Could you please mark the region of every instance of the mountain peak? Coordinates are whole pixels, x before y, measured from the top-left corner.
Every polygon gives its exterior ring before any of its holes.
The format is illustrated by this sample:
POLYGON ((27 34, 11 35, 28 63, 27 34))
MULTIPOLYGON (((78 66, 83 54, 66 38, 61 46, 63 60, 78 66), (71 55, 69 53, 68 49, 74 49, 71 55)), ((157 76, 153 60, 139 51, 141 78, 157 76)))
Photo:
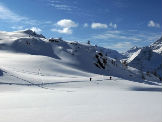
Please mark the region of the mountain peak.
POLYGON ((162 52, 162 37, 150 45, 151 49, 155 52, 160 53, 162 52))
POLYGON ((123 54, 127 57, 131 57, 133 54, 134 53, 138 51, 138 50, 142 48, 135 46, 131 48, 123 54))
POLYGON ((30 29, 27 29, 22 31, 27 34, 33 34, 35 32, 30 29))
POLYGON ((140 48, 136 46, 135 46, 129 49, 133 50, 138 49, 140 48))
POLYGON ((46 38, 41 34, 39 34, 34 31, 30 29, 27 29, 20 32, 30 35, 29 36, 39 37, 42 38, 46 38))

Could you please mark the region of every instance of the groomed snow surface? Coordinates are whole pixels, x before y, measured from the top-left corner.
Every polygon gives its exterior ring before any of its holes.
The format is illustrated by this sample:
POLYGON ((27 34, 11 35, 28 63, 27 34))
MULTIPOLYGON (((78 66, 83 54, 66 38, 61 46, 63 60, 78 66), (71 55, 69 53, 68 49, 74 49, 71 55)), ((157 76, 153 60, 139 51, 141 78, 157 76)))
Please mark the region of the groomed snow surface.
POLYGON ((129 67, 125 70, 118 64, 121 67, 117 67, 109 64, 106 70, 97 69, 94 65, 90 65, 93 58, 84 51, 84 48, 93 54, 94 49, 86 45, 79 45, 80 47, 73 55, 74 47, 70 47, 67 43, 61 42, 61 44, 53 44, 53 49, 49 49, 49 43, 41 42, 41 40, 47 41, 41 38, 28 36, 24 33, 33 34, 29 31, 23 32, 6 33, 6 32, 0 33, 1 37, 0 54, 0 122, 162 122, 162 100, 161 83, 156 77, 152 76, 146 77, 146 81, 140 80, 139 70, 129 67), (54 51, 54 55, 48 55, 48 53, 40 52, 39 49, 42 49, 42 45, 45 45, 44 50, 48 49, 54 51), (25 43, 20 40, 35 41, 24 47, 25 43), (13 45, 15 38, 18 45, 13 45), (110 80, 110 74, 112 74, 112 80, 110 80), (93 69, 86 69, 86 67, 91 68, 93 69), (93 80, 90 81, 90 76, 93 80), (97 72, 90 72, 94 70, 97 72), (25 48, 26 50, 21 50, 25 48))

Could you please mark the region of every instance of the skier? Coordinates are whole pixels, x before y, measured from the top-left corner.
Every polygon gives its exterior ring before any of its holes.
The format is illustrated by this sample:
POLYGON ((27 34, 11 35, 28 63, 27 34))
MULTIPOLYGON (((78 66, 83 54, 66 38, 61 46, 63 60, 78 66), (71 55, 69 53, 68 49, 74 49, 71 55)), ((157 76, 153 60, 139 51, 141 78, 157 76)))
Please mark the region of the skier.
POLYGON ((112 79, 111 75, 110 77, 110 81, 112 79))
POLYGON ((90 82, 92 79, 93 78, 90 78, 90 82))
POLYGON ((29 45, 30 45, 30 42, 26 41, 26 44, 29 45))

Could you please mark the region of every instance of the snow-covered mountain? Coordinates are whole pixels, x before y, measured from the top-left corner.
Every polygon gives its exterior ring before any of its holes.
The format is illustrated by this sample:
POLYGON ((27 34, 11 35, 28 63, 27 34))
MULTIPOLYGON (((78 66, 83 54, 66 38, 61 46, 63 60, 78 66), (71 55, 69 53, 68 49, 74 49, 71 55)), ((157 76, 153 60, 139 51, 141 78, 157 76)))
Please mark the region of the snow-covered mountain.
POLYGON ((133 55, 133 53, 137 52, 137 51, 142 48, 135 46, 129 49, 129 50, 122 54, 125 55, 127 57, 129 57, 133 55))
MULTIPOLYGON (((24 30, 26 31, 6 32, 0 32, 0 116, 0 122, 55 122, 106 122, 128 122, 132 121, 145 122, 157 122, 161 121, 161 83, 159 79, 152 74, 148 74, 137 69, 126 65, 126 62, 121 63, 120 59, 125 58, 124 56, 116 51, 88 44, 83 44, 76 42, 67 42, 60 38, 59 39, 55 38, 47 39, 43 36, 36 33, 30 30, 24 30), (148 116, 156 114, 156 116, 151 116, 149 119, 148 116)), ((138 62, 138 56, 141 62, 145 61, 148 65, 152 66, 152 63, 156 63, 159 54, 154 52, 148 48, 144 49, 139 49, 135 54, 134 52, 131 59, 130 57, 129 63, 138 62)))
POLYGON ((155 52, 160 53, 158 54, 162 53, 162 36, 161 38, 150 45, 151 49, 155 52))
POLYGON ((148 73, 151 73, 160 78, 161 78, 162 74, 162 57, 161 53, 162 45, 162 38, 161 38, 149 46, 144 47, 139 49, 132 54, 131 55, 127 60, 128 65, 132 67, 136 68, 142 71, 144 71, 148 73))
MULTIPOLYGON (((120 59, 124 57, 124 56, 116 51, 95 46, 88 44, 83 44, 76 42, 68 42, 61 39, 51 38, 52 39, 47 39, 42 35, 37 34, 29 29, 24 31, 10 32, 0 32, 0 53, 3 58, 2 58, 0 62, 1 66, 0 68, 6 72, 12 72, 9 67, 18 69, 18 71, 21 70, 34 71, 35 73, 40 71, 45 74, 49 74, 52 75, 56 74, 73 75, 79 75, 87 73, 92 73, 113 76, 131 80, 141 82, 143 82, 143 78, 142 80, 140 71, 133 72, 131 68, 127 68, 125 65, 120 62, 120 59)), ((146 76, 147 80, 157 81, 158 80, 155 76, 151 78, 146 76)), ((47 82, 51 82, 48 77, 47 79, 43 79, 47 82)), ((24 77, 28 77, 31 75, 24 74, 23 73, 24 77)))
MULTIPOLYGON (((147 47, 150 47, 153 51, 154 52, 159 53, 159 55, 162 51, 162 37, 147 47)), ((128 58, 130 57, 139 50, 143 48, 141 47, 139 47, 135 46, 131 48, 127 51, 122 54, 128 58)))
POLYGON ((102 62, 102 58, 106 58, 104 59, 107 60, 105 54, 108 55, 110 54, 110 58, 118 57, 121 58, 121 54, 116 51, 111 50, 100 47, 92 46, 88 44, 81 44, 77 42, 68 42, 64 41, 61 39, 45 39, 44 36, 35 33, 30 30, 24 30, 26 31, 10 32, 4 32, 0 33, 2 40, 1 38, 0 49, 2 50, 6 50, 12 52, 28 54, 35 55, 41 55, 45 56, 50 57, 57 60, 57 61, 61 61, 64 62, 64 66, 66 63, 72 67, 79 68, 79 70, 84 70, 90 72, 100 73, 104 71, 99 69, 99 68, 103 69, 102 62), (100 65, 98 69, 95 64, 97 63, 101 64, 100 65), (8 38, 10 37, 11 39, 8 38))
POLYGON ((161 68, 162 64, 162 59, 160 54, 153 52, 151 48, 149 47, 145 47, 143 48, 137 52, 132 55, 128 60, 129 67, 130 66, 134 67, 142 71, 153 73, 156 72, 161 76, 162 71, 161 73, 162 66, 161 68))
POLYGON ((117 60, 120 60, 126 58, 126 56, 122 54, 115 50, 110 49, 102 47, 98 47, 98 51, 102 52, 103 53, 107 56, 117 60))

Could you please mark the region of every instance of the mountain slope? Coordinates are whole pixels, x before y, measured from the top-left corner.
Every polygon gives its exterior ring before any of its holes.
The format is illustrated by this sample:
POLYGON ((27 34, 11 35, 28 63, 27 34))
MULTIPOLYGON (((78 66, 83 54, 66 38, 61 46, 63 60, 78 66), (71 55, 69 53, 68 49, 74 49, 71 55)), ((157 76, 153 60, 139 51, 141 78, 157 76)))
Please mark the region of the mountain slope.
POLYGON ((111 58, 115 58, 117 59, 122 57, 122 55, 116 51, 100 47, 92 46, 88 44, 82 44, 75 42, 66 42, 60 39, 54 39, 54 41, 49 41, 51 40, 46 39, 42 36, 38 35, 30 30, 24 30, 26 31, 10 32, 1 32, 0 35, 1 37, 0 50, 7 50, 12 52, 13 51, 19 53, 23 53, 35 55, 41 55, 51 57, 55 59, 61 59, 58 61, 64 62, 64 64, 67 64, 76 68, 77 67, 82 70, 89 71, 87 72, 102 73, 106 71, 103 71, 99 68, 95 66, 95 62, 99 62, 102 67, 102 63, 103 63, 101 58, 105 58, 106 61, 107 56, 111 58), (95 56, 99 54, 98 53, 102 54, 98 60, 95 56), (6 37, 10 36, 10 38, 6 37))
POLYGON ((5 122, 48 122, 64 122, 68 121, 73 122, 96 122, 100 121, 129 122, 133 120, 140 122, 148 122, 148 116, 157 114, 149 119, 150 122, 160 121, 161 119, 161 100, 161 83, 158 78, 151 74, 149 76, 137 69, 120 62, 120 55, 118 52, 100 47, 93 46, 88 44, 82 44, 75 42, 67 42, 61 39, 48 39, 36 36, 35 34, 26 34, 26 32, 21 31, 17 32, 0 32, 0 99, 0 116, 1 114, 0 121, 5 122), (139 108, 143 108, 142 111, 139 112, 139 108), (144 75, 145 78, 141 77, 144 75))
POLYGON ((152 48, 148 47, 143 47, 143 48, 134 53, 133 54, 130 58, 128 58, 127 62, 129 66, 139 69, 141 71, 143 71, 154 74, 156 76, 161 77, 162 75, 161 76, 162 72, 161 73, 162 65, 162 59, 160 54, 153 51, 152 48))
POLYGON ((140 49, 142 49, 138 47, 136 46, 129 49, 129 50, 122 54, 125 55, 127 57, 131 57, 133 54, 134 53, 138 51, 140 49))
POLYGON ((161 38, 150 45, 151 49, 155 52, 160 54, 161 52, 162 54, 162 36, 161 38))
POLYGON ((141 72, 125 66, 118 60, 123 56, 117 52, 112 50, 94 46, 87 44, 81 44, 77 42, 67 42, 61 39, 47 39, 40 35, 30 31, 29 29, 24 31, 12 32, 0 32, 0 52, 1 58, 0 63, 1 67, 0 68, 4 71, 4 75, 2 81, 5 79, 9 79, 4 82, 11 83, 9 82, 25 83, 32 83, 32 84, 44 82, 49 83, 58 82, 52 79, 62 76, 75 77, 81 76, 88 77, 94 76, 96 74, 101 74, 101 75, 118 77, 120 78, 138 82, 145 82, 148 84, 159 81, 156 77, 152 76, 145 76, 145 81, 141 77, 141 72), (14 76, 15 80, 13 81, 9 80, 14 76), (43 79, 41 79, 41 75, 43 75, 43 79))

